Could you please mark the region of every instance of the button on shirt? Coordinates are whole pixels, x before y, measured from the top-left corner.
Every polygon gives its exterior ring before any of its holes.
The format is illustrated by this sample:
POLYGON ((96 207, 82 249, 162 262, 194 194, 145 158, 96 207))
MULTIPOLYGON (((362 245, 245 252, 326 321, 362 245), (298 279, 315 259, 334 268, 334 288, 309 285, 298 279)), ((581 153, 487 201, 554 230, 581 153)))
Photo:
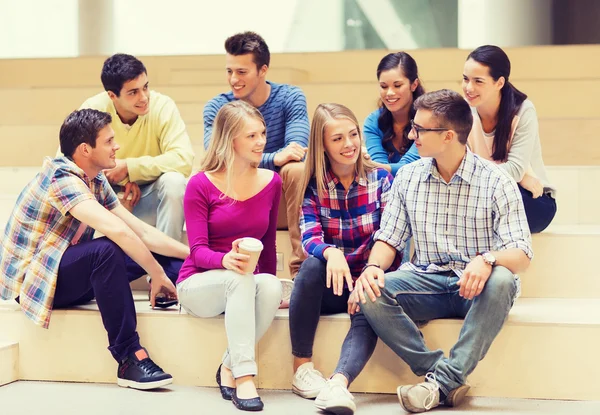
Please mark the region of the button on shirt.
MULTIPOLYGON (((347 191, 338 178, 329 171, 325 175, 325 193, 319 197, 315 178, 309 182, 305 194, 300 217, 300 226, 302 233, 302 240, 304 251, 326 263, 323 253, 328 247, 336 247, 343 252, 354 280, 359 277, 363 267, 366 263, 374 242, 372 238, 375 231, 379 228, 381 216, 387 201, 392 178, 388 172, 382 169, 373 169, 367 173, 366 178, 356 178, 347 191)), ((397 268, 400 258, 398 254, 391 269, 397 268)))
POLYGON ((72 161, 64 157, 54 159, 45 159, 42 170, 24 189, 19 196, 0 242, 0 298, 7 300, 20 295, 19 303, 26 316, 46 329, 49 324, 60 262, 63 254, 73 241, 79 230, 83 229, 77 243, 92 240, 94 231, 91 227, 81 228, 81 222, 68 213, 76 205, 87 200, 96 200, 107 209, 111 210, 118 206, 119 202, 103 173, 91 179, 72 161))
POLYGON ((434 158, 423 158, 400 169, 393 183, 388 202, 382 217, 380 230, 376 232, 374 239, 384 241, 401 252, 409 238, 413 237, 415 245, 415 255, 410 263, 403 264, 400 269, 410 269, 415 271, 436 273, 452 270, 459 278, 467 264, 480 252, 519 248, 531 259, 533 255, 530 233, 521 196, 516 183, 509 175, 494 164, 467 151, 459 167, 448 184, 439 174, 434 158))

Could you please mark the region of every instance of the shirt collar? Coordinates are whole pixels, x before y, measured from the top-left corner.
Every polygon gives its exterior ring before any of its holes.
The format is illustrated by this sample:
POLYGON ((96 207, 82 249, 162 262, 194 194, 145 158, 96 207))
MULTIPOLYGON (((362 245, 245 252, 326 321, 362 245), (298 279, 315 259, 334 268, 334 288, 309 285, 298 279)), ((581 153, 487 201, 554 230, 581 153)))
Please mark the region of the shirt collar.
MULTIPOLYGON (((473 166, 475 161, 473 154, 467 147, 465 155, 462 161, 457 170, 450 181, 451 183, 454 179, 454 177, 459 177, 466 182, 470 184, 473 178, 474 172, 473 166)), ((435 177, 436 179, 441 180, 441 176, 437 168, 436 162, 434 158, 429 158, 429 167, 426 163, 422 176, 421 181, 425 181, 431 176, 435 177)))
MULTIPOLYGON (((326 170, 325 179, 325 183, 327 187, 328 187, 330 191, 334 190, 337 185, 341 183, 340 182, 336 175, 332 172, 330 168, 326 170)), ((361 186, 367 187, 367 182, 366 178, 355 177, 354 182, 361 186)))
POLYGON ((102 172, 98 173, 98 175, 90 179, 82 169, 71 159, 65 156, 62 156, 54 159, 47 157, 44 161, 44 168, 51 166, 55 167, 63 168, 73 174, 81 178, 87 182, 93 181, 98 182, 102 182, 102 176, 105 174, 102 172))

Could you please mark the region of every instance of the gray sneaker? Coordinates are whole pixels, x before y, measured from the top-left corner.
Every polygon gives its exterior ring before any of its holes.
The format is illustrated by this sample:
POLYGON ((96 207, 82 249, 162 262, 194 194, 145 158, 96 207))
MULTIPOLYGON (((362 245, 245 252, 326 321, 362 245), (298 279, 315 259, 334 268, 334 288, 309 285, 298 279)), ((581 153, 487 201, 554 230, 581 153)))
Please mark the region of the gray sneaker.
POLYGON ((353 415, 356 409, 354 398, 343 383, 336 379, 328 379, 325 387, 320 392, 315 401, 315 406, 319 409, 339 415, 353 415))
MULTIPOLYGON (((428 373, 425 378, 425 382, 414 385, 399 386, 397 389, 397 395, 401 406, 405 411, 413 413, 419 413, 427 411, 440 405, 440 400, 439 385, 433 373, 428 373)), ((470 387, 467 385, 463 385, 450 392, 443 404, 450 407, 458 406, 463 400, 470 387)))

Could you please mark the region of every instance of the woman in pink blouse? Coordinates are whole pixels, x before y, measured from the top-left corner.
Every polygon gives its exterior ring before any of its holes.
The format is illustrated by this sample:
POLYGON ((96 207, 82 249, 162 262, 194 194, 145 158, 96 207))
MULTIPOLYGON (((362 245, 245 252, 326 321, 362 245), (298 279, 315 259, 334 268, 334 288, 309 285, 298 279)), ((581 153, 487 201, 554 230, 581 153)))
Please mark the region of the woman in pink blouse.
POLYGON ((181 305, 189 314, 199 317, 214 317, 224 312, 228 346, 216 375, 223 399, 231 400, 238 409, 254 411, 263 409, 263 404, 252 381, 258 370, 255 360, 255 345, 271 324, 281 300, 281 284, 276 277, 276 232, 277 216, 282 184, 279 176, 270 170, 258 168, 266 141, 266 129, 264 119, 258 110, 239 99, 223 106, 217 114, 209 147, 201 165, 201 172, 190 179, 184 198, 184 209, 190 248, 190 255, 182 266, 177 283, 178 293, 181 305), (239 245, 245 236, 259 239, 264 246, 256 270, 248 268, 249 256, 238 252, 239 245))

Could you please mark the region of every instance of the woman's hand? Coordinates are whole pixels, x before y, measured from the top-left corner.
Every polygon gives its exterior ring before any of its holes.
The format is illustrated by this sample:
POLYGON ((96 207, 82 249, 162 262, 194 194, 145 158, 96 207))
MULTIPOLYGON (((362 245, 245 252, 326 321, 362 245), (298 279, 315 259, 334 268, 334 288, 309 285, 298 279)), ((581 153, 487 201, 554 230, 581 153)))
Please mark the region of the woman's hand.
POLYGON ((543 195, 543 186, 539 179, 528 173, 527 172, 519 184, 525 189, 531 192, 534 198, 537 198, 543 195))
POLYGON ((327 272, 327 277, 326 282, 327 288, 333 288, 333 294, 340 296, 343 294, 343 288, 344 280, 346 280, 349 291, 352 291, 353 280, 349 268, 348 264, 342 251, 336 248, 327 248, 324 255, 326 256, 327 264, 326 268, 327 272))
POLYGON ((225 269, 231 270, 240 274, 247 274, 246 270, 248 263, 249 259, 249 255, 242 254, 238 252, 239 245, 244 238, 240 238, 232 241, 232 247, 231 251, 224 256, 222 260, 222 264, 225 269))

